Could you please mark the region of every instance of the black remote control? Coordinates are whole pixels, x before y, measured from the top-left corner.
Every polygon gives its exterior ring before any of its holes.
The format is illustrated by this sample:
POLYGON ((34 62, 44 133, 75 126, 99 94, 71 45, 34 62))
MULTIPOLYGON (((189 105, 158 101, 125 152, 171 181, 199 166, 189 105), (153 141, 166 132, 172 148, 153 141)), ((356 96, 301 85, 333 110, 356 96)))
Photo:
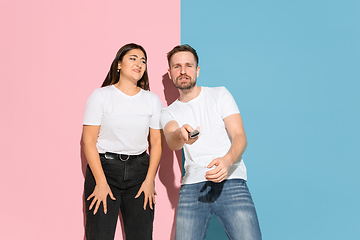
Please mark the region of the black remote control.
POLYGON ((189 132, 189 138, 196 138, 200 133, 196 128, 193 132, 189 132))

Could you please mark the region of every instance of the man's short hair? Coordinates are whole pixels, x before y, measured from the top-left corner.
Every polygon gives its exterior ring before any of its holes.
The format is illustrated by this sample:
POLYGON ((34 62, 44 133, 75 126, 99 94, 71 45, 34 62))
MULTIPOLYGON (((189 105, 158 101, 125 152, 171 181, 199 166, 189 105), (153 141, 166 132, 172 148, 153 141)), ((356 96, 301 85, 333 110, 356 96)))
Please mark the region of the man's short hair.
POLYGON ((172 50, 167 53, 167 57, 169 68, 170 66, 170 60, 172 56, 176 53, 181 52, 190 52, 194 55, 196 62, 196 66, 198 66, 199 60, 199 58, 197 54, 196 50, 189 45, 187 44, 182 44, 184 45, 179 45, 174 47, 172 50))

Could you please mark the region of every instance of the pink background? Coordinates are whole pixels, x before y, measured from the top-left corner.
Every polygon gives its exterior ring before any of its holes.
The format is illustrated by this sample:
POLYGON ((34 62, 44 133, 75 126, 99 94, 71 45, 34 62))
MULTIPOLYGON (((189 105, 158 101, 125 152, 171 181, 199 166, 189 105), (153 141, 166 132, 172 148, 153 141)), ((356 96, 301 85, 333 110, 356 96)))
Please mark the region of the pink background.
MULTIPOLYGON (((134 1, 64 1, 26 0, 20 1, 0 0, 0 28, 1 32, 0 59, 0 69, 1 86, 0 95, 2 135, 0 139, 1 153, 0 184, 1 196, 0 239, 84 239, 83 195, 83 176, 86 162, 81 151, 80 143, 82 128, 82 121, 86 100, 93 90, 100 86, 118 49, 123 45, 130 42, 141 44, 147 51, 151 90, 159 95, 165 105, 176 98, 176 93, 165 74, 167 70, 166 53, 174 46, 180 43, 180 0, 134 1)), ((173 239, 174 214, 180 182, 180 171, 177 159, 165 144, 164 152, 156 182, 156 189, 158 193, 154 229, 154 239, 173 239)), ((121 227, 119 227, 115 239, 122 239, 121 227)))

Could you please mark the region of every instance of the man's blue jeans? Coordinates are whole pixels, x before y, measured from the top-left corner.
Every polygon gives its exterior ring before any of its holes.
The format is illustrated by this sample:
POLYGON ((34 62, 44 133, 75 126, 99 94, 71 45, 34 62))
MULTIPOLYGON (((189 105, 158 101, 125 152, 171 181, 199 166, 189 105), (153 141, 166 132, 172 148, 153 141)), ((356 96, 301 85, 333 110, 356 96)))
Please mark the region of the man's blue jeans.
POLYGON ((213 212, 215 214, 224 228, 226 233, 231 240, 261 240, 261 234, 255 207, 253 202, 245 180, 239 179, 226 180, 220 183, 215 183, 210 181, 192 184, 186 184, 181 186, 178 208, 177 208, 175 240, 204 240, 206 236, 206 231, 213 212))

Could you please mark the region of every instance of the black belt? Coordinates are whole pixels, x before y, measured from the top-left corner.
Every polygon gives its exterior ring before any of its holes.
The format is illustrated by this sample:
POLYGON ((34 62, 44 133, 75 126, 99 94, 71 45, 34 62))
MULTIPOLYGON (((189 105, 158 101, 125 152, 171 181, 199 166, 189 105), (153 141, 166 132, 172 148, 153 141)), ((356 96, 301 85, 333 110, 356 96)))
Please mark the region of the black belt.
POLYGON ((100 153, 98 154, 102 157, 106 157, 104 158, 109 159, 117 160, 126 161, 137 158, 137 157, 141 157, 146 154, 146 151, 144 151, 144 152, 138 155, 132 155, 120 154, 109 152, 104 153, 100 153))

